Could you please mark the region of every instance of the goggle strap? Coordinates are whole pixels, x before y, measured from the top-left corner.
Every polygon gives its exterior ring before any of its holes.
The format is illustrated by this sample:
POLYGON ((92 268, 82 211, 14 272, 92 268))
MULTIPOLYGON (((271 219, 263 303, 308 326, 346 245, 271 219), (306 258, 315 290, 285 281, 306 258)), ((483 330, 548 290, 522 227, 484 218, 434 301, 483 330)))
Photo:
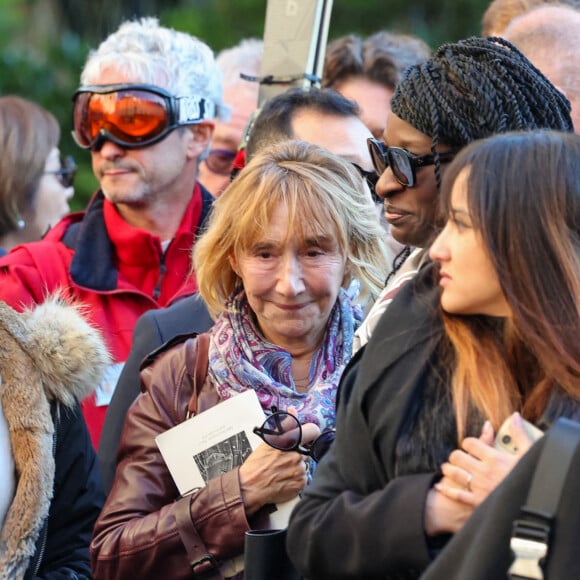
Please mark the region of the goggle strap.
POLYGON ((213 102, 198 96, 193 96, 189 97, 180 97, 176 98, 177 104, 177 121, 179 125, 185 125, 200 122, 207 119, 213 119, 215 116, 215 105, 213 102))

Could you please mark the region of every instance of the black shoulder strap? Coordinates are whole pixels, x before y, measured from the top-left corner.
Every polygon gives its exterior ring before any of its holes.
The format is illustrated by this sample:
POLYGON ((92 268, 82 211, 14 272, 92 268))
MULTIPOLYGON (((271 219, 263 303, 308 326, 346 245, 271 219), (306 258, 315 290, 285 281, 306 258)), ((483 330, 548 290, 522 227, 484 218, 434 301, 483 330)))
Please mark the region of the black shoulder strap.
POLYGON ((202 205, 201 212, 196 233, 196 238, 204 231, 207 226, 207 219, 212 208, 213 203, 215 199, 203 185, 199 184, 201 189, 202 199, 202 205))
POLYGON ((543 566, 547 557, 552 527, 569 470, 580 442, 580 424, 561 417, 545 435, 545 442, 535 470, 525 506, 521 509, 520 516, 514 523, 511 540, 511 548, 515 556, 515 560, 509 570, 509 578, 513 580, 544 579, 543 566))

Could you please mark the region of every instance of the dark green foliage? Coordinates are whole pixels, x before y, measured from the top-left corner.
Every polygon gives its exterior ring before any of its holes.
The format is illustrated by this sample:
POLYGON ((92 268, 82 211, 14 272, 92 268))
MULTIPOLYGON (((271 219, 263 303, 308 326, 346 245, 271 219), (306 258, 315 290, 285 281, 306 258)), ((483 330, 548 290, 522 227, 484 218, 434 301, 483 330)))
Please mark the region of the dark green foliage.
MULTIPOLYGON (((75 209, 83 208, 97 185, 90 167, 90 155, 76 147, 70 136, 71 97, 78 84, 79 74, 89 48, 95 45, 124 19, 137 16, 158 15, 162 24, 192 33, 205 41, 216 51, 234 45, 243 37, 263 37, 266 0, 98 0, 0 0, 0 94, 18 94, 36 101, 54 113, 61 123, 63 135, 61 145, 62 152, 74 155, 79 167, 75 197, 72 204, 75 209)), ((418 35, 434 48, 445 42, 470 36, 479 33, 481 17, 490 0, 334 0, 329 39, 349 33, 367 35, 381 29, 390 29, 418 35)))

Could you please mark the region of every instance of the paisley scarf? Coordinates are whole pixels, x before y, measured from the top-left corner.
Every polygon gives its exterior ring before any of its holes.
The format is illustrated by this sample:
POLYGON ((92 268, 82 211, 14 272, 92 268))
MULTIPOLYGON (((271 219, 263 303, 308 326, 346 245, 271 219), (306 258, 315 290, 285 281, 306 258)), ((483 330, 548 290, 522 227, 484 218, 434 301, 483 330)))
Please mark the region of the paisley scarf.
POLYGON ((351 358, 354 332, 362 320, 362 309, 355 304, 342 288, 329 317, 323 342, 312 358, 309 376, 309 389, 302 394, 297 391, 291 372, 292 357, 287 351, 265 340, 256 326, 253 315, 243 290, 232 296, 210 332, 209 363, 209 378, 216 388, 221 399, 226 399, 248 389, 254 389, 262 406, 267 413, 273 404, 281 411, 293 406, 301 423, 314 422, 322 429, 335 427, 335 399, 337 386, 344 367, 351 358))

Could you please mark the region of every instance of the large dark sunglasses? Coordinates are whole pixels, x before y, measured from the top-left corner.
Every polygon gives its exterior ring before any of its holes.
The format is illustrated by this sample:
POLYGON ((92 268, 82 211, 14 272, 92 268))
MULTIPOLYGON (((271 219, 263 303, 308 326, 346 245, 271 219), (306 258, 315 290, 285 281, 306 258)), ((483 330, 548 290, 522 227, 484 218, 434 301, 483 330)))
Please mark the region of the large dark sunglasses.
POLYGON ((61 167, 59 170, 49 171, 45 171, 44 174, 55 175, 65 189, 73 186, 74 179, 76 174, 77 168, 76 164, 74 160, 70 155, 66 157, 61 159, 61 167))
POLYGON ((224 176, 230 176, 233 168, 234 162, 237 152, 227 149, 221 149, 211 149, 205 160, 207 168, 213 173, 224 176))
POLYGON ((146 84, 113 84, 109 85, 84 86, 78 89, 73 98, 73 138, 81 148, 99 150, 107 139, 126 149, 149 146, 163 139, 177 127, 199 123, 215 117, 215 107, 213 103, 199 96, 175 97, 162 88, 146 84))
POLYGON ((298 419, 290 413, 278 410, 276 406, 272 406, 271 409, 272 414, 266 419, 262 426, 253 428, 253 432, 263 439, 267 444, 276 449, 283 451, 296 451, 299 453, 310 457, 317 462, 323 457, 330 447, 335 438, 335 430, 331 429, 323 431, 316 440, 306 446, 301 445, 302 433, 302 427, 298 419))
POLYGON ((376 192, 376 185, 380 177, 375 170, 369 171, 364 169, 356 163, 352 162, 352 164, 357 170, 363 179, 366 181, 371 193, 374 202, 379 203, 382 201, 376 192))
MULTIPOLYGON (((390 167, 396 180, 402 185, 408 188, 413 188, 416 184, 416 169, 435 164, 436 156, 432 154, 420 155, 415 155, 406 149, 398 147, 392 147, 374 138, 368 138, 367 142, 373 165, 380 176, 389 167, 390 167)), ((442 152, 437 154, 440 162, 445 163, 451 161, 457 153, 457 149, 452 151, 442 152)))

